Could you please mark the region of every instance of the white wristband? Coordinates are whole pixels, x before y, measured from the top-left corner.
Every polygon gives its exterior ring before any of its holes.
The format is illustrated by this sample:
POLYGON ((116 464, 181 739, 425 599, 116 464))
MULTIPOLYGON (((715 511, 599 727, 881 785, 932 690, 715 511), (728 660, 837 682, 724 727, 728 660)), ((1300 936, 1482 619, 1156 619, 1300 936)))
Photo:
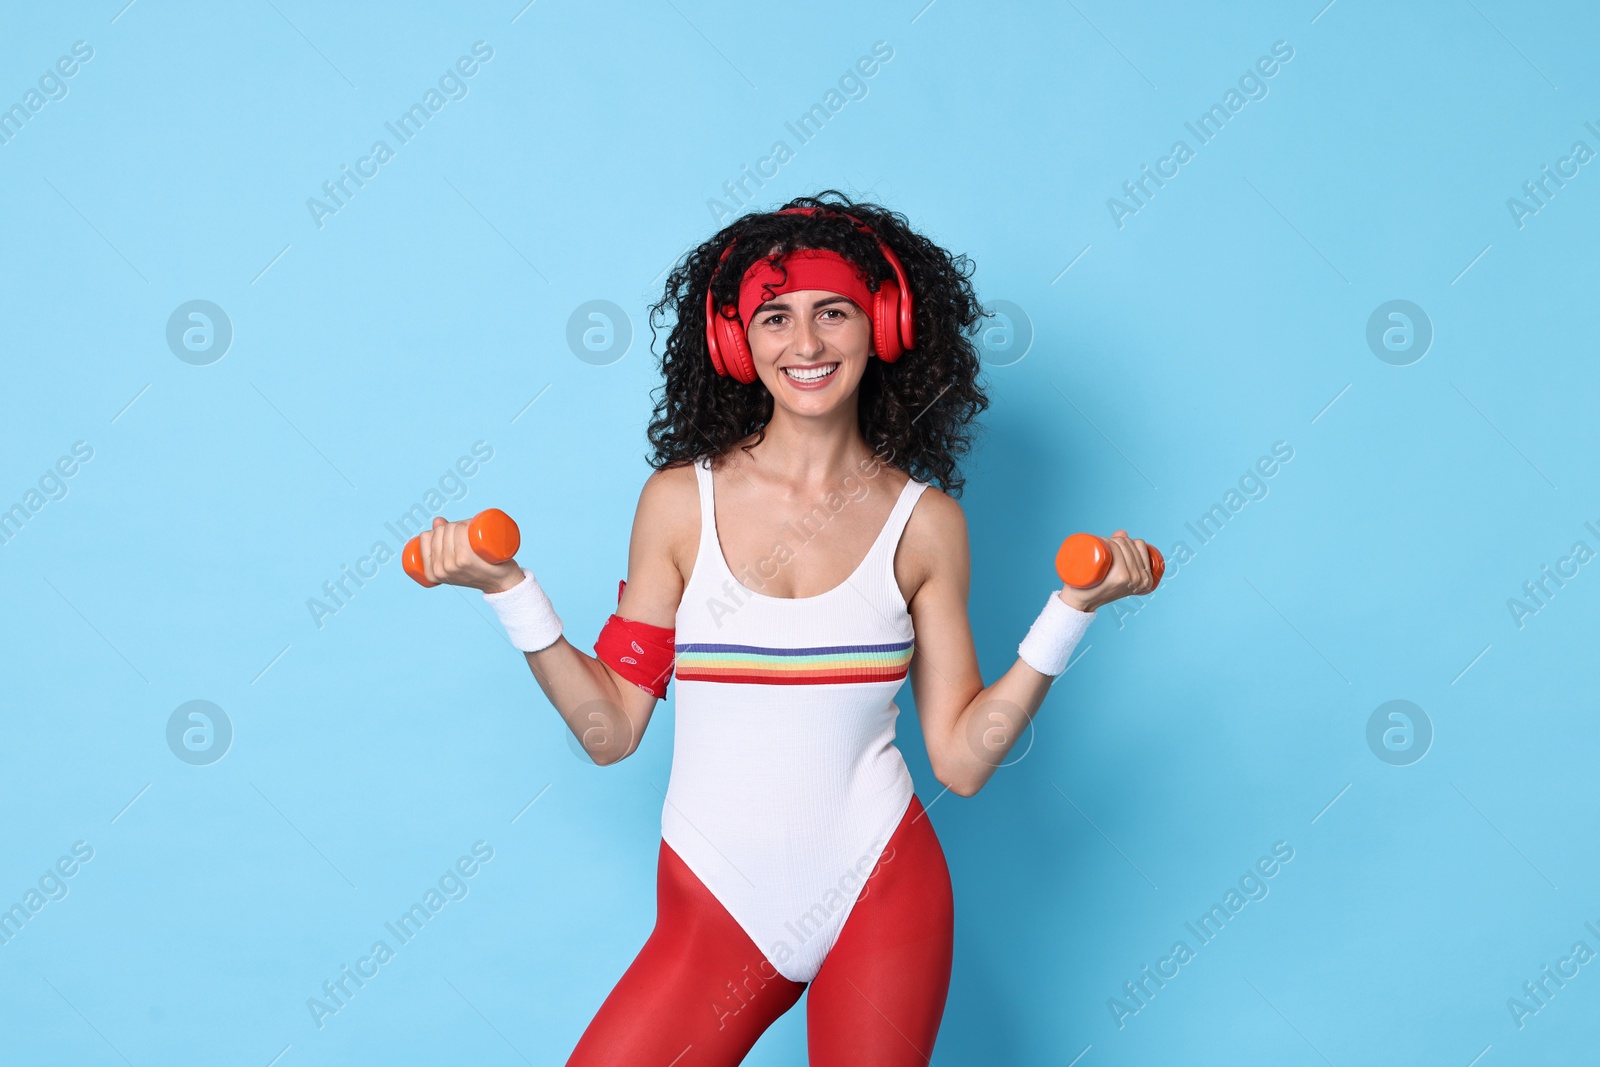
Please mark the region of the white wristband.
POLYGON ((484 593, 484 599, 498 616, 512 645, 519 650, 527 652, 537 651, 552 645, 562 634, 562 624, 549 599, 537 582, 530 570, 522 568, 524 579, 512 588, 496 593, 484 593))
POLYGON ((1056 676, 1064 672, 1074 649, 1095 617, 1095 611, 1084 612, 1074 608, 1062 601, 1056 592, 1052 592, 1045 606, 1018 647, 1018 657, 1041 674, 1056 676))

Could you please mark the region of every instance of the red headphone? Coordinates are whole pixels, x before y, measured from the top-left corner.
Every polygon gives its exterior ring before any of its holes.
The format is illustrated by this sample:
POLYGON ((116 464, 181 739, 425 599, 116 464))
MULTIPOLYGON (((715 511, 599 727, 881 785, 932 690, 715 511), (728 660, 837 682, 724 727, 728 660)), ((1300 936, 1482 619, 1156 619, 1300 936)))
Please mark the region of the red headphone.
MULTIPOLYGON (((894 273, 894 279, 884 281, 873 295, 872 308, 867 308, 873 329, 874 350, 880 359, 891 363, 915 346, 913 295, 902 265, 894 251, 862 220, 843 212, 835 212, 854 222, 858 230, 876 237, 879 249, 894 273)), ((741 383, 753 382, 757 376, 745 331, 736 303, 723 305, 719 312, 715 305, 709 280, 706 302, 706 340, 713 366, 719 375, 731 375, 741 383)), ((775 214, 813 214, 820 209, 812 207, 796 207, 781 210, 775 214)), ((736 243, 731 241, 719 259, 718 272, 736 243)))

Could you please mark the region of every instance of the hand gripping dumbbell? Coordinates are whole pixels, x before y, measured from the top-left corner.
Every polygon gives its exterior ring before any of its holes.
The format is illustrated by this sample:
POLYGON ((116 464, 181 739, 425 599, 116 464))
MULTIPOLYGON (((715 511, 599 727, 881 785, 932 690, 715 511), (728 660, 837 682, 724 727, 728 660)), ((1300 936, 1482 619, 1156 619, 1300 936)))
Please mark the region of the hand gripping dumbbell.
MULTIPOLYGON (((502 510, 491 508, 478 513, 469 523, 468 530, 469 543, 476 555, 491 564, 505 563, 514 557, 520 546, 520 532, 515 522, 502 510)), ((420 537, 414 537, 405 545, 402 556, 402 564, 404 571, 422 586, 431 587, 440 584, 426 579, 420 547, 420 537)))
MULTIPOLYGON (((1114 557, 1109 541, 1096 535, 1085 533, 1075 533, 1066 538, 1057 553, 1055 562, 1058 575, 1066 585, 1079 589, 1091 587, 1103 581, 1111 569, 1114 557)), ((1155 546, 1146 544, 1154 580, 1151 591, 1158 585, 1164 573, 1164 559, 1155 546)), ((1125 531, 1119 530, 1116 534, 1125 536, 1125 531)))

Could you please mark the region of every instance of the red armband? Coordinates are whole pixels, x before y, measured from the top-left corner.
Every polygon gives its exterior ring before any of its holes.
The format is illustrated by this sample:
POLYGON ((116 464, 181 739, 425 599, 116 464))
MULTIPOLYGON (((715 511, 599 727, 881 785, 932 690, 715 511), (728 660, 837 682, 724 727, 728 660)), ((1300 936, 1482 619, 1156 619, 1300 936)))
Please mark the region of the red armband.
MULTIPOLYGON (((665 696, 674 665, 674 628, 657 626, 611 614, 604 625, 594 646, 596 657, 620 675, 659 699, 665 696)), ((619 582, 619 604, 625 582, 619 582)))

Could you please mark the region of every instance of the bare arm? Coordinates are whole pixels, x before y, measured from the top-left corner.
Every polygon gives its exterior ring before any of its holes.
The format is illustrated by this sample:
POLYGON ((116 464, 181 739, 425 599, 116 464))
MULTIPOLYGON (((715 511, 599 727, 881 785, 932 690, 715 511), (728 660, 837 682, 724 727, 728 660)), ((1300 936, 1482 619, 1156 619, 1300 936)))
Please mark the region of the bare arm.
MULTIPOLYGON (((658 700, 593 656, 579 649, 563 635, 547 648, 523 653, 538 685, 596 764, 611 765, 636 751, 658 700)), ((681 558, 686 521, 697 522, 697 511, 685 513, 682 488, 673 484, 675 476, 681 481, 681 470, 653 473, 642 490, 631 534, 626 588, 615 612, 624 618, 671 628, 685 583, 676 561, 681 558)), ((507 590, 522 580, 521 567, 514 561, 499 565, 486 564, 472 553, 466 539, 466 523, 448 523, 436 518, 434 529, 422 535, 424 566, 431 580, 473 587, 489 593, 507 590)), ((693 509, 698 507, 692 491, 686 500, 693 509)))
MULTIPOLYGON (((982 681, 967 611, 970 586, 970 553, 965 515, 953 499, 931 487, 924 492, 929 507, 915 509, 904 539, 905 569, 918 584, 909 606, 916 635, 916 649, 909 676, 934 775, 959 796, 973 796, 1002 764, 1044 700, 1053 679, 1017 658, 1002 676, 987 686, 982 681)), ((1153 587, 1144 542, 1113 537, 1113 568, 1104 581, 1087 591, 1064 586, 1056 595, 1075 610, 1090 611, 1114 599, 1153 587)))

